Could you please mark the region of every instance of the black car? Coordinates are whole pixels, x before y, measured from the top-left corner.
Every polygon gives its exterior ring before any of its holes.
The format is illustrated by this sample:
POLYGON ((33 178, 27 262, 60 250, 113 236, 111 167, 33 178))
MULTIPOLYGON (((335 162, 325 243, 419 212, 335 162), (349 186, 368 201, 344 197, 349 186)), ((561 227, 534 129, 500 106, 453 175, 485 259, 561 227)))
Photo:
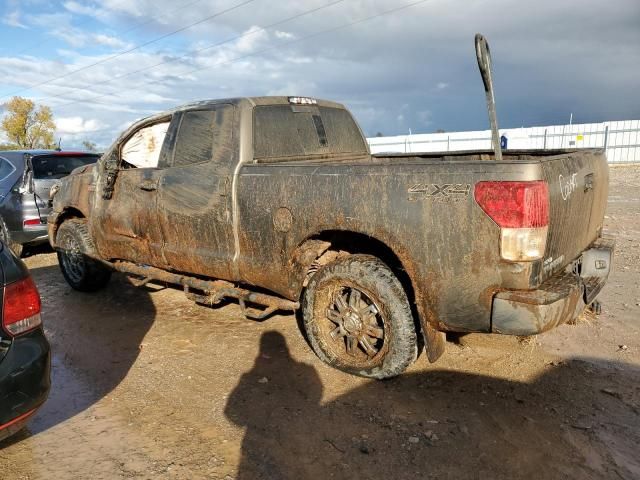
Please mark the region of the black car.
POLYGON ((42 328, 40 311, 41 305, 39 293, 25 265, 4 244, 0 243, 0 299, 2 323, 0 330, 0 441, 23 428, 29 419, 46 400, 50 387, 50 348, 42 328))

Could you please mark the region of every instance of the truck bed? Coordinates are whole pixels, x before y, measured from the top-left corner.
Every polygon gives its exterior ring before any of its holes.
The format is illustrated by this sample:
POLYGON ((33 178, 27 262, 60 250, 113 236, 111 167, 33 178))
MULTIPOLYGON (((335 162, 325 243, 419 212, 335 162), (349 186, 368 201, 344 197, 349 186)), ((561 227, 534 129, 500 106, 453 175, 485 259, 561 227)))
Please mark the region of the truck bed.
POLYGON ((269 283, 281 294, 290 298, 297 287, 288 268, 288 261, 297 246, 308 238, 321 237, 325 230, 355 232, 389 245, 414 277, 425 302, 443 327, 455 330, 488 331, 492 298, 498 291, 534 289, 577 259, 582 251, 595 241, 602 227, 608 187, 608 167, 603 150, 573 150, 549 151, 507 151, 502 162, 494 162, 492 152, 463 152, 436 154, 399 154, 281 161, 243 165, 238 182, 239 224, 242 232, 260 232, 260 237, 240 235, 240 270, 244 281, 257 285, 269 283), (474 186, 480 181, 532 181, 545 180, 549 188, 549 228, 544 258, 538 261, 513 263, 500 259, 500 229, 481 209, 474 199, 474 186), (292 230, 284 236, 271 228, 276 211, 286 209, 293 219, 292 230))

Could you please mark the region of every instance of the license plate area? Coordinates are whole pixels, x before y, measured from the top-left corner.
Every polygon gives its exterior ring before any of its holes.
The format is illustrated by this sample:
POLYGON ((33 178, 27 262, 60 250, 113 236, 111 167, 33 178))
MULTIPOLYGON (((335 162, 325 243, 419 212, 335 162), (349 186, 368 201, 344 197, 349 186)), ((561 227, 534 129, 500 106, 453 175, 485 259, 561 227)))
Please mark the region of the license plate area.
POLYGON ((581 277, 584 287, 585 304, 590 304, 604 286, 612 267, 614 247, 614 240, 609 237, 601 237, 573 263, 572 268, 574 273, 581 277))

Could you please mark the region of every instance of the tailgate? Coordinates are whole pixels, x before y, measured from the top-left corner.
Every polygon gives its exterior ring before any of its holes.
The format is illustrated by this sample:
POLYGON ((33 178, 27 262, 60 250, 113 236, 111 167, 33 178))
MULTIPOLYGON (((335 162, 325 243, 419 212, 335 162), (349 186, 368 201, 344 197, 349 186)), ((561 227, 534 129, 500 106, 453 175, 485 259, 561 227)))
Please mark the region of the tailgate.
POLYGON ((544 180, 548 181, 550 198, 549 227, 547 245, 543 266, 543 280, 564 267, 579 256, 601 233, 608 192, 608 166, 604 150, 580 150, 548 158, 541 163, 544 180))

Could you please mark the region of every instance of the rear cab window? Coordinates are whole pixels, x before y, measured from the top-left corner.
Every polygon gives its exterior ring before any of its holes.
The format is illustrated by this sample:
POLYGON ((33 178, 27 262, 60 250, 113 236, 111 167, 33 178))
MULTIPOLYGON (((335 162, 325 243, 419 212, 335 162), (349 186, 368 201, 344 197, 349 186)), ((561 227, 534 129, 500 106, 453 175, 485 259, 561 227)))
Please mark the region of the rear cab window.
POLYGON ((31 161, 33 168, 33 176, 35 180, 52 179, 60 179, 68 175, 76 168, 95 163, 99 159, 100 155, 96 154, 59 154, 55 155, 51 155, 37 156, 33 157, 31 161))
POLYGON ((310 105, 267 105, 254 108, 254 156, 257 161, 284 161, 302 157, 319 158, 342 154, 357 155, 368 155, 368 150, 362 134, 354 119, 346 109, 340 108, 310 105))

